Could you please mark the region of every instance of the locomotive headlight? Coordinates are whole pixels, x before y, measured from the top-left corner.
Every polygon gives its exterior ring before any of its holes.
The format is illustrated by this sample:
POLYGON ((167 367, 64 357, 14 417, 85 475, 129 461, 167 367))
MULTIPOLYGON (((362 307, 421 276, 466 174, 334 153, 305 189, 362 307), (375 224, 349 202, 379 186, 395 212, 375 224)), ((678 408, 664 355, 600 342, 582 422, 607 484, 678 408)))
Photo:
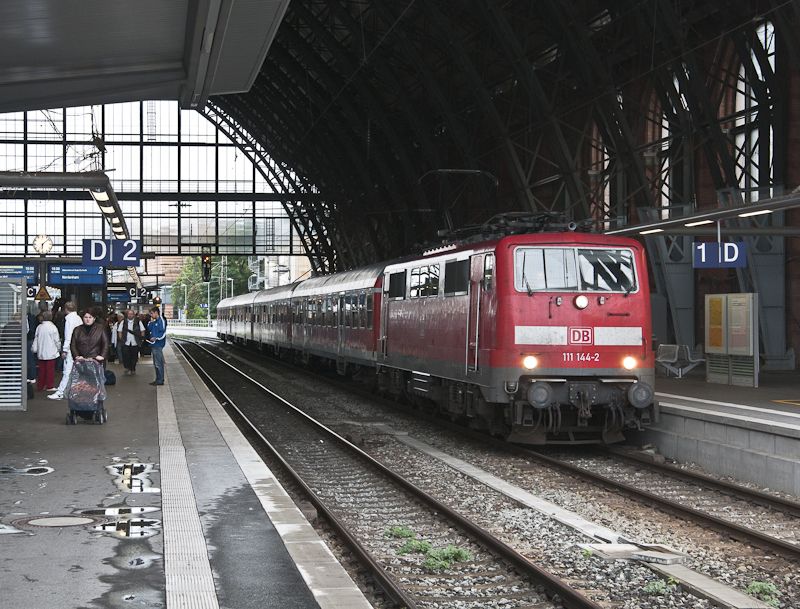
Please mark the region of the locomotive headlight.
POLYGON ((587 296, 583 295, 577 295, 574 300, 574 305, 579 309, 584 309, 589 305, 589 300, 587 296))
POLYGON ((627 370, 631 370, 635 368, 636 366, 636 361, 634 357, 629 356, 624 358, 623 363, 623 367, 627 370))
POLYGON ((531 370, 535 368, 538 364, 536 357, 532 356, 526 356, 523 360, 523 365, 527 370, 531 370))

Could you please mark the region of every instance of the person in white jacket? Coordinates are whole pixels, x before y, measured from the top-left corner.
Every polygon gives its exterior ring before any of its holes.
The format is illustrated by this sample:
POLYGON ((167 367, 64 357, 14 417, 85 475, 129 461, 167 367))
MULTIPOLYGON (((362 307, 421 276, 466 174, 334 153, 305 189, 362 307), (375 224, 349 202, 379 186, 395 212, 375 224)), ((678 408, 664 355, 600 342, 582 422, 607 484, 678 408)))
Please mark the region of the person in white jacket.
POLYGON ((42 323, 36 327, 32 348, 39 361, 39 370, 37 376, 37 387, 40 392, 45 389, 52 390, 54 386, 55 361, 61 354, 61 344, 59 332, 52 320, 52 313, 45 310, 42 314, 42 323))
POLYGON ((76 312, 77 308, 76 303, 69 301, 65 304, 64 308, 68 313, 65 319, 64 340, 61 356, 65 359, 62 378, 58 387, 52 395, 47 396, 49 399, 58 400, 64 399, 64 393, 67 387, 72 368, 73 361, 70 349, 73 330, 77 327, 83 324, 83 322, 76 312))

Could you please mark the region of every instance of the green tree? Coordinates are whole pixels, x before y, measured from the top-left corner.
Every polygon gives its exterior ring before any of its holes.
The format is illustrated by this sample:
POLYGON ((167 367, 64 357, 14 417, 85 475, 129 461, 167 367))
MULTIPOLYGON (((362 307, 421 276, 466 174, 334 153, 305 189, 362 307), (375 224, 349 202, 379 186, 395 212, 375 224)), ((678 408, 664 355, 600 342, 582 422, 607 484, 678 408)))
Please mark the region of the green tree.
MULTIPOLYGON (((188 319, 205 319, 207 315, 207 310, 198 305, 207 303, 210 290, 210 310, 212 319, 216 318, 216 308, 220 300, 220 294, 224 297, 229 297, 231 293, 231 280, 224 281, 226 285, 221 285, 222 257, 213 255, 211 259, 212 271, 210 289, 202 280, 202 264, 200 256, 187 256, 184 260, 180 275, 173 285, 171 292, 173 304, 179 310, 188 309, 188 319)), ((247 292, 248 278, 252 273, 249 269, 246 256, 227 256, 227 277, 233 278, 233 295, 239 295, 247 292)))

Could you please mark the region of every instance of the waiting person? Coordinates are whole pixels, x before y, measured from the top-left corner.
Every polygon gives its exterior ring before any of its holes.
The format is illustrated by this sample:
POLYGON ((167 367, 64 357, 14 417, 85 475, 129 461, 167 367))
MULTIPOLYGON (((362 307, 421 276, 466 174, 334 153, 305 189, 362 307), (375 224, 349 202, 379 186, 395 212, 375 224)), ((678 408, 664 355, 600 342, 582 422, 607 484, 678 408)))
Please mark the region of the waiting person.
POLYGON ((41 390, 56 391, 54 387, 55 361, 60 358, 61 348, 61 342, 58 330, 52 320, 54 315, 49 311, 42 311, 42 324, 37 326, 33 343, 33 349, 39 361, 39 368, 37 378, 37 390, 41 390))
POLYGON ((68 384, 70 375, 72 370, 73 358, 71 354, 71 341, 74 329, 80 326, 82 322, 81 318, 76 311, 77 308, 75 302, 69 301, 64 305, 64 310, 66 311, 64 337, 61 356, 64 360, 62 379, 55 393, 47 397, 50 399, 57 400, 64 399, 64 394, 68 384))
MULTIPOLYGON (((75 361, 93 359, 101 364, 100 379, 101 386, 105 386, 105 377, 104 373, 107 359, 109 345, 108 338, 104 321, 100 318, 101 312, 97 309, 87 309, 82 311, 80 316, 83 321, 83 325, 79 326, 73 331, 70 348, 72 356, 75 361)), ((102 408, 102 402, 98 405, 102 408)))
POLYGON ((116 316, 114 325, 112 329, 112 339, 117 351, 118 361, 127 369, 126 362, 124 358, 124 354, 119 336, 122 330, 122 326, 125 319, 125 315, 121 313, 116 316))
POLYGON ((148 325, 148 330, 150 333, 150 338, 148 342, 151 344, 151 348, 156 377, 155 381, 149 384, 159 386, 164 384, 164 376, 165 372, 163 358, 163 348, 166 342, 166 323, 161 317, 159 308, 156 306, 151 309, 151 316, 152 320, 148 325))
POLYGON ((97 309, 87 309, 80 314, 83 324, 74 329, 70 345, 70 350, 74 360, 81 359, 95 359, 105 367, 108 350, 108 339, 103 322, 97 309))
POLYGON ((36 382, 37 374, 37 361, 36 356, 32 349, 36 327, 38 324, 36 316, 30 312, 27 315, 27 375, 28 383, 33 384, 36 382))
POLYGON ((145 331, 144 325, 137 319, 135 319, 134 312, 130 309, 126 311, 126 317, 121 323, 121 329, 117 335, 117 345, 121 346, 125 368, 125 374, 136 376, 136 365, 138 361, 139 351, 141 346, 145 331))
MULTIPOLYGON (((63 310, 59 310, 58 312, 53 312, 53 322, 59 332, 60 341, 62 344, 64 339, 65 317, 63 310)), ((55 361, 55 372, 59 373, 63 372, 64 359, 59 355, 55 361)), ((57 309, 54 305, 54 311, 57 309)))

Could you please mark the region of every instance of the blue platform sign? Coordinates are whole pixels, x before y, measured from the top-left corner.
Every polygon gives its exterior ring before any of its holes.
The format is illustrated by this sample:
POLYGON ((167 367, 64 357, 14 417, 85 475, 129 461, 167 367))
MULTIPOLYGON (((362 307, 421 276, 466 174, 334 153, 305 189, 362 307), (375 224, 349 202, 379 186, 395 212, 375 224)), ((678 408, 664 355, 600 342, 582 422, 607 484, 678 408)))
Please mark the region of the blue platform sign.
POLYGON ((746 242, 725 242, 721 243, 713 242, 705 242, 699 243, 695 242, 693 245, 693 268, 735 268, 739 267, 743 268, 747 266, 746 246, 746 242), (722 246, 722 251, 720 256, 719 246, 722 246))
POLYGON ((98 266, 84 266, 60 265, 50 264, 48 271, 48 283, 55 285, 63 285, 67 284, 78 285, 104 285, 106 277, 105 268, 98 266))
POLYGON ((83 266, 109 266, 126 267, 131 266, 136 267, 140 265, 141 240, 123 239, 83 239, 82 262, 83 266))
POLYGON ((30 265, 0 265, 0 278, 25 278, 28 283, 38 284, 38 264, 32 264, 30 265))
POLYGON ((111 249, 109 240, 101 239, 83 239, 82 260, 82 265, 86 267, 96 266, 111 266, 111 249))
POLYGON ((124 239, 116 239, 112 241, 112 262, 114 266, 123 267, 138 267, 140 263, 140 240, 124 239))

